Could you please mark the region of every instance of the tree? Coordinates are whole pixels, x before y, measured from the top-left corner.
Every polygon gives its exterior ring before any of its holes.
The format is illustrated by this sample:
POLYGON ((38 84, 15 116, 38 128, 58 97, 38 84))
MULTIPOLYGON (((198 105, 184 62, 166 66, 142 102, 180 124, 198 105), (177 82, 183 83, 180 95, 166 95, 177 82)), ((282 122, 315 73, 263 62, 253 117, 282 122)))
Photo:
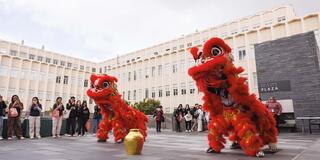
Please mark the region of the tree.
POLYGON ((144 99, 144 100, 134 104, 133 107, 137 109, 147 115, 152 115, 155 109, 160 106, 160 102, 159 100, 151 99, 144 99))

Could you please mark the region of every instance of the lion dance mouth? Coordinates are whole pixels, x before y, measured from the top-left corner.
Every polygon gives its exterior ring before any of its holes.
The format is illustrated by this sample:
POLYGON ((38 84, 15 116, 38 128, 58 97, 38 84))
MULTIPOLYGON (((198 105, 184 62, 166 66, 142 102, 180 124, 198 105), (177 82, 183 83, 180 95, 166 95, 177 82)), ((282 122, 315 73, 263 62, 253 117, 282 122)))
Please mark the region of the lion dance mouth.
POLYGON ((117 78, 105 74, 103 75, 91 75, 90 80, 91 82, 90 87, 87 91, 87 95, 92 99, 93 99, 100 109, 103 116, 103 118, 99 125, 99 128, 97 134, 97 138, 102 141, 106 141, 108 138, 108 133, 113 129, 114 136, 114 140, 117 142, 124 139, 125 136, 129 133, 130 129, 139 129, 140 133, 146 138, 147 134, 146 122, 147 124, 148 120, 147 116, 143 113, 126 104, 122 99, 120 94, 118 93, 116 84, 117 78))
POLYGON ((246 78, 240 77, 239 74, 244 71, 242 68, 236 68, 233 63, 233 59, 231 53, 231 49, 222 39, 214 37, 208 40, 204 45, 202 51, 195 47, 190 50, 194 60, 200 62, 199 64, 189 69, 188 73, 196 82, 199 91, 204 93, 203 100, 204 101, 203 108, 209 113, 211 121, 208 125, 209 131, 208 137, 209 145, 216 153, 220 153, 223 148, 226 141, 223 136, 229 136, 229 139, 233 141, 237 141, 247 155, 254 156, 259 152, 264 145, 277 142, 277 130, 275 126, 275 120, 271 113, 269 113, 266 107, 258 100, 254 94, 250 94, 248 87, 246 84, 246 78))

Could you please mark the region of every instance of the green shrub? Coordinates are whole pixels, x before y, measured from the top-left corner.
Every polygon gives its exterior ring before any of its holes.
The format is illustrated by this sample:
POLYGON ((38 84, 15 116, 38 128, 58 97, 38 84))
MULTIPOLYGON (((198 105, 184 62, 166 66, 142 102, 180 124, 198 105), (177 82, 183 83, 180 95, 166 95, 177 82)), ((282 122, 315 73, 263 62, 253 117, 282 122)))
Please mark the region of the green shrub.
POLYGON ((160 106, 160 102, 159 100, 149 99, 144 99, 144 100, 134 104, 133 107, 137 109, 147 115, 152 115, 156 108, 160 106))

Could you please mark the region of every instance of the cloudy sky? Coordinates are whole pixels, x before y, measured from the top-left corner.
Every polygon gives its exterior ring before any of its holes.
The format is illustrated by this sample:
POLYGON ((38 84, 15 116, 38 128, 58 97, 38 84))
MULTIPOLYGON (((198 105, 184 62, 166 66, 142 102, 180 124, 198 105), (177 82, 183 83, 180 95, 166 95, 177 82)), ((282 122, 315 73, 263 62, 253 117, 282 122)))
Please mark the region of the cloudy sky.
POLYGON ((122 0, 18 0, 0 0, 0 39, 18 42, 24 40, 26 45, 40 48, 43 43, 48 50, 98 62, 120 55, 144 48, 179 37, 184 34, 188 34, 198 30, 204 29, 240 18, 265 10, 271 9, 275 7, 287 4, 292 4, 298 15, 302 15, 312 12, 320 12, 320 0, 243 0, 239 1, 229 0, 122 0))

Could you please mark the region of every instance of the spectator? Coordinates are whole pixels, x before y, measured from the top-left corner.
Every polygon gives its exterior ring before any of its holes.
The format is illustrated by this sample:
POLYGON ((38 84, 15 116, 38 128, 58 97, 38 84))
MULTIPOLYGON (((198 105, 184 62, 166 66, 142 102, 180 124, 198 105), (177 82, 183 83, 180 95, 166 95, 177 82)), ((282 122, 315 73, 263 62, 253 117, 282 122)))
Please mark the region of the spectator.
POLYGON ((181 124, 183 117, 183 113, 182 104, 179 104, 179 105, 174 115, 176 122, 176 130, 177 132, 181 132, 181 124))
POLYGON ((53 129, 52 127, 52 132, 53 138, 61 137, 60 134, 63 117, 61 116, 63 116, 64 106, 62 103, 62 99, 61 97, 57 97, 56 100, 55 104, 53 105, 52 118, 52 123, 53 123, 52 125, 53 129))
POLYGON ((93 123, 93 133, 95 134, 97 132, 99 125, 100 122, 102 118, 102 116, 100 112, 101 112, 101 110, 96 104, 94 107, 93 123))
POLYGON ((191 123, 193 118, 192 117, 190 109, 189 112, 188 110, 184 117, 185 118, 186 126, 186 131, 184 132, 191 132, 191 123))
POLYGON ((72 96, 72 98, 71 96, 67 104, 66 105, 66 109, 64 111, 64 117, 66 120, 66 135, 70 136, 72 133, 72 129, 70 116, 71 108, 74 107, 75 107, 75 97, 72 96))
POLYGON ((80 124, 79 128, 78 135, 84 136, 87 131, 86 124, 89 118, 90 114, 90 112, 87 106, 87 105, 86 101, 83 101, 82 106, 79 110, 79 114, 80 124))
POLYGON ((67 103, 67 108, 69 107, 69 119, 68 117, 70 126, 69 129, 70 129, 69 134, 72 136, 76 135, 75 134, 77 121, 78 113, 78 106, 74 103, 76 102, 72 102, 73 100, 71 99, 71 104, 69 99, 69 105, 67 103))
MULTIPOLYGON (((78 134, 80 132, 81 120, 80 122, 79 112, 81 107, 82 109, 82 105, 80 100, 77 100, 76 103, 77 115, 77 119, 76 117, 77 121, 76 119, 77 123, 76 130, 78 134)), ((79 137, 79 134, 78 135, 79 137)))
POLYGON ((156 128, 157 132, 161 132, 161 123, 163 120, 164 119, 163 114, 162 106, 161 106, 157 108, 156 109, 154 112, 153 117, 155 117, 156 124, 156 128))
POLYGON ((22 137, 21 124, 20 118, 21 112, 22 109, 23 111, 23 106, 22 102, 20 102, 19 98, 17 95, 13 95, 11 99, 11 103, 9 105, 8 122, 8 139, 11 140, 12 138, 13 131, 14 129, 17 138, 20 139, 24 139, 23 135, 22 137))
MULTIPOLYGON (((188 123, 186 120, 186 116, 188 113, 189 111, 192 118, 191 111, 189 104, 186 104, 184 110, 184 117, 185 121, 186 131, 184 132, 188 132, 190 130, 186 127, 188 127, 187 123, 188 123)), ((191 131, 191 127, 190 125, 190 129, 191 131)), ((190 123, 191 125, 191 120, 190 123)))
POLYGON ((32 99, 32 103, 29 108, 27 112, 29 115, 28 120, 29 118, 29 131, 30 139, 34 139, 34 137, 39 138, 41 138, 40 133, 40 115, 42 110, 42 106, 39 102, 39 101, 38 97, 33 97, 32 99))
POLYGON ((191 128, 192 132, 193 131, 197 130, 195 129, 198 125, 198 120, 197 120, 199 115, 197 111, 198 111, 199 106, 200 105, 196 103, 191 112, 191 113, 193 116, 193 124, 191 128))
POLYGON ((7 107, 6 103, 3 101, 3 98, 0 94, 0 140, 3 140, 2 134, 3 130, 3 118, 5 115, 5 110, 7 107))
POLYGON ((276 121, 276 126, 278 129, 280 122, 280 116, 282 112, 282 107, 280 103, 278 102, 277 101, 275 97, 270 97, 268 102, 266 104, 267 109, 268 107, 269 112, 271 112, 273 114, 276 121))
POLYGON ((199 105, 197 112, 198 116, 197 119, 198 127, 197 131, 200 132, 204 131, 203 130, 203 117, 204 119, 203 114, 202 107, 199 105))

